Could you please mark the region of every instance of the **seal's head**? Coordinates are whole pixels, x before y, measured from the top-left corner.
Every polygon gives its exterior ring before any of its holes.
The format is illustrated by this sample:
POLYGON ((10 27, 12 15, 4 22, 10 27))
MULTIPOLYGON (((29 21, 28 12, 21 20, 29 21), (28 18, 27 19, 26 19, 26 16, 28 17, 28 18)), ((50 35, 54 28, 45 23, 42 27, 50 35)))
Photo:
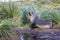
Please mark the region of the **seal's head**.
POLYGON ((30 11, 29 14, 29 18, 31 22, 32 24, 34 19, 35 17, 35 16, 33 12, 34 11, 30 11))

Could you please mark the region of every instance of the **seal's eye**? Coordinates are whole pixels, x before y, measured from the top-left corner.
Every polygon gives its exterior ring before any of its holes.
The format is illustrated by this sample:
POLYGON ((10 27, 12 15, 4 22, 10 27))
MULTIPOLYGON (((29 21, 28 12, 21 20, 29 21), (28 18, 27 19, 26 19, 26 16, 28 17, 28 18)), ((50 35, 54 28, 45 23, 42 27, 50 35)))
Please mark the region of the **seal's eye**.
POLYGON ((30 13, 33 14, 33 12, 30 13))
POLYGON ((31 13, 29 12, 30 17, 31 15, 31 13))
POLYGON ((29 15, 32 16, 33 14, 33 12, 29 12, 29 15))

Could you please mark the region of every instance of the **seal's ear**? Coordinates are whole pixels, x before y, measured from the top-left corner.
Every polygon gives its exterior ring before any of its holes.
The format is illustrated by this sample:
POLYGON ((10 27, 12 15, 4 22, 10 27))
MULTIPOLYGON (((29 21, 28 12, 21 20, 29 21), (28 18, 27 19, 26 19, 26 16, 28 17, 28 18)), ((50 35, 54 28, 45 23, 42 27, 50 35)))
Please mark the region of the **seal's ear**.
POLYGON ((32 16, 33 14, 33 12, 29 12, 29 15, 32 16))

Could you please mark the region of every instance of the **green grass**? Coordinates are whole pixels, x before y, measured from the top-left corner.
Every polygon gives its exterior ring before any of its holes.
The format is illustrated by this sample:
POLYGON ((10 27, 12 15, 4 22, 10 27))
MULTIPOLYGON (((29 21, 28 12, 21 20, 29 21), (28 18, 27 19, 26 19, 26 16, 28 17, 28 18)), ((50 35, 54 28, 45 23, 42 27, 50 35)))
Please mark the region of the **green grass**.
POLYGON ((58 10, 53 9, 51 11, 50 9, 43 11, 42 9, 41 18, 49 20, 51 20, 54 26, 55 25, 60 24, 60 14, 58 10))
MULTIPOLYGON (((29 16, 28 13, 30 9, 34 9, 34 10, 36 9, 36 10, 39 16, 44 19, 52 20, 53 24, 55 25, 55 24, 60 24, 60 12, 58 12, 59 10, 58 10, 58 7, 56 9, 54 9, 55 8, 55 5, 54 8, 49 9, 49 8, 46 9, 46 8, 44 8, 42 6, 46 5, 46 4, 49 5, 49 4, 46 3, 44 4, 44 3, 40 3, 40 2, 25 2, 23 3, 23 2, 21 2, 19 3, 17 2, 16 4, 15 2, 9 2, 9 3, 0 3, 0 34, 1 36, 6 38, 11 33, 11 30, 13 28, 14 29, 15 27, 17 28, 18 27, 22 29, 28 29, 29 28, 29 26, 31 24, 29 19, 29 16), (20 4, 20 3, 22 3, 20 4), (17 3, 18 3, 18 4, 17 3)), ((39 29, 42 30, 42 28, 37 28, 39 29)), ((52 5, 56 3, 50 4, 52 5)))

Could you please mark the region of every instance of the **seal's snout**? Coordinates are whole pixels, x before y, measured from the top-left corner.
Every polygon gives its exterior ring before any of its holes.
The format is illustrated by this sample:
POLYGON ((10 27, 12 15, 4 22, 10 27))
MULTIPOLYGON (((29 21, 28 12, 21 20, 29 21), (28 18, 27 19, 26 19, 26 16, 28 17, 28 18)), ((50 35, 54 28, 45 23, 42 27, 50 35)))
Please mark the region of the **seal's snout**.
POLYGON ((29 16, 32 16, 33 14, 33 12, 31 10, 29 13, 29 16))

